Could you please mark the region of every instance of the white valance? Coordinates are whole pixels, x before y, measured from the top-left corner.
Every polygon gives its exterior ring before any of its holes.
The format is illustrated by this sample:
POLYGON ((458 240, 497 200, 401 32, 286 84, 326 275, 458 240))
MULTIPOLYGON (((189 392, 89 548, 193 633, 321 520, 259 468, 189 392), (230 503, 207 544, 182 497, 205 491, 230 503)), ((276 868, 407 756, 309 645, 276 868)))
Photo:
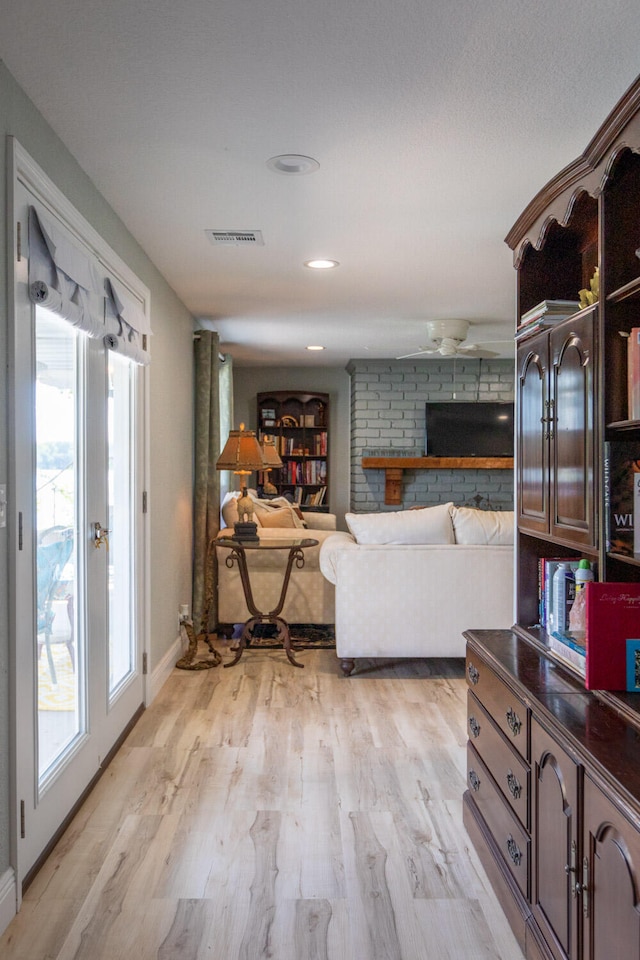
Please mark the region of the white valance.
POLYGON ((150 361, 147 350, 147 337, 151 332, 146 315, 114 279, 107 277, 105 281, 105 321, 107 328, 105 343, 110 348, 122 353, 139 363, 146 364, 150 361))
POLYGON ((63 230, 33 206, 29 207, 29 294, 32 301, 50 310, 92 338, 101 338, 108 348, 120 352, 139 364, 149 364, 150 357, 147 348, 147 338, 151 333, 150 325, 143 309, 111 275, 107 274, 104 267, 87 252, 74 245, 63 230))

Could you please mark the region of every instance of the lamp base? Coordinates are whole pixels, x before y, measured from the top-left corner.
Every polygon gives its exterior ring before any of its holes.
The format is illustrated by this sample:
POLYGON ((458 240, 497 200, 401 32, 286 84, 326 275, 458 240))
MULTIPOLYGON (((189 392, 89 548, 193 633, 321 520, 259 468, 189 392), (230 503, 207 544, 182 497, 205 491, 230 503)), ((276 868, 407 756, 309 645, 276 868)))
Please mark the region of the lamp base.
POLYGON ((257 523, 253 521, 237 521, 234 525, 234 534, 232 539, 242 542, 259 542, 259 538, 257 534, 257 523))

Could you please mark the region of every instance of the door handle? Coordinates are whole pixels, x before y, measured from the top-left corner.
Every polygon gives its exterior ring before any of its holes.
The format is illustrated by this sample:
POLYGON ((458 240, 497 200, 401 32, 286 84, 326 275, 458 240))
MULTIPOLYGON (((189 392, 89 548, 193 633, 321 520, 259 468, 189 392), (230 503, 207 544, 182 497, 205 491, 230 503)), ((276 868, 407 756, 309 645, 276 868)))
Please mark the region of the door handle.
POLYGON ((108 538, 109 530, 103 527, 100 522, 93 522, 93 533, 94 545, 97 550, 99 548, 104 544, 108 550, 109 543, 108 538))

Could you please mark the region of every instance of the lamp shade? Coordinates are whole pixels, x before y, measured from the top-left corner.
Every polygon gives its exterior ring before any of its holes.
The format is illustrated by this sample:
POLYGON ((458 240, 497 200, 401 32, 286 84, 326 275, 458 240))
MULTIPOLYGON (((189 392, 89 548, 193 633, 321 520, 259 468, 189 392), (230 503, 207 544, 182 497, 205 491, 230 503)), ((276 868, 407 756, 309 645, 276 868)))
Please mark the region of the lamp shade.
POLYGON ((275 442, 273 437, 265 436, 262 442, 262 452, 265 463, 265 469, 274 469, 281 468, 283 465, 282 461, 275 447, 275 442))
POLYGON ((221 454, 216 463, 216 470, 228 470, 238 473, 247 473, 264 469, 266 465, 262 450, 254 431, 244 429, 244 424, 240 424, 240 430, 232 430, 221 454))

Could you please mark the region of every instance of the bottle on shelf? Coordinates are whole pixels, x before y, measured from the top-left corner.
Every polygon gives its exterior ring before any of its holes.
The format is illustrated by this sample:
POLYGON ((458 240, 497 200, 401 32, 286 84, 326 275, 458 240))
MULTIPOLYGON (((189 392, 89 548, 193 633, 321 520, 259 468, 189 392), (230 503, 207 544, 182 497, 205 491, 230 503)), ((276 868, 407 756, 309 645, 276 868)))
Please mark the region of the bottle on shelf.
POLYGON ((583 645, 586 637, 586 584, 594 580, 594 575, 589 560, 582 558, 580 562, 578 568, 575 572, 575 595, 569 616, 569 633, 575 641, 583 645))
POLYGON ((552 633, 562 636, 566 635, 569 629, 570 611, 575 598, 575 578, 574 573, 569 562, 563 562, 558 565, 553 577, 552 619, 551 620, 552 633))

